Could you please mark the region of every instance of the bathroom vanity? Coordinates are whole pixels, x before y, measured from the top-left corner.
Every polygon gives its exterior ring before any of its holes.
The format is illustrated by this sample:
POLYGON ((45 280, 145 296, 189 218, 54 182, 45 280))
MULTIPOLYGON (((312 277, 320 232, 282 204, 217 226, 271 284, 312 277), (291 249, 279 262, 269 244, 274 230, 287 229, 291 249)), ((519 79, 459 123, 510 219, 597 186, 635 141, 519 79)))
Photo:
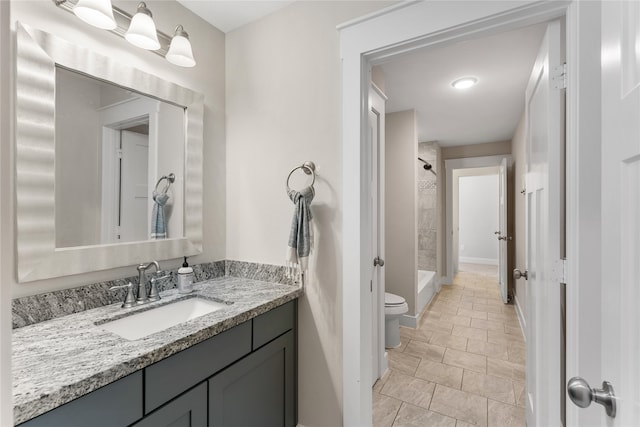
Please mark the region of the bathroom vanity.
MULTIPOLYGON (((296 341, 297 298, 301 293, 300 287, 238 278, 224 277, 198 284, 194 295, 232 302, 229 307, 200 317, 138 340, 129 341, 103 329, 102 320, 120 316, 123 309, 112 305, 17 329, 14 333, 14 390, 16 423, 24 427, 83 426, 295 426, 296 422, 296 341)), ((164 304, 185 298, 174 291, 169 291, 163 296, 164 304)))

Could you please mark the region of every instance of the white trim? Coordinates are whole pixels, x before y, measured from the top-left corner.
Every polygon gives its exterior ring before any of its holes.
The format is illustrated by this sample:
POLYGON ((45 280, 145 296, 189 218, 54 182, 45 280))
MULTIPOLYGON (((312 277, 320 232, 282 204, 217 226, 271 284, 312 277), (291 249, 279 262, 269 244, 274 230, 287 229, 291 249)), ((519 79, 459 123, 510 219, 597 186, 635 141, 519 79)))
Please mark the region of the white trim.
POLYGON ((101 241, 107 243, 117 243, 116 230, 118 226, 118 211, 119 185, 120 165, 118 153, 120 138, 120 131, 104 126, 102 127, 102 188, 101 211, 101 241))
POLYGON ((419 315, 413 315, 405 314, 399 319, 400 321, 400 325, 416 329, 418 324, 419 315))
POLYGON ((458 2, 419 2, 339 28, 342 60, 343 222, 342 302, 343 326, 343 387, 342 391, 343 424, 349 426, 371 425, 372 421, 371 390, 366 381, 371 370, 367 362, 370 343, 361 331, 371 318, 361 294, 368 286, 366 279, 370 266, 370 244, 366 231, 370 229, 368 206, 369 185, 361 174, 367 154, 365 141, 367 119, 365 98, 369 88, 369 74, 372 61, 422 47, 466 39, 546 21, 564 14, 569 2, 565 1, 543 2, 487 2, 469 1, 462 5, 458 2))
POLYGON ((461 257, 463 256, 459 257, 459 262, 464 263, 480 264, 489 265, 493 265, 497 266, 499 264, 499 260, 497 258, 493 259, 484 258, 470 257, 461 257))

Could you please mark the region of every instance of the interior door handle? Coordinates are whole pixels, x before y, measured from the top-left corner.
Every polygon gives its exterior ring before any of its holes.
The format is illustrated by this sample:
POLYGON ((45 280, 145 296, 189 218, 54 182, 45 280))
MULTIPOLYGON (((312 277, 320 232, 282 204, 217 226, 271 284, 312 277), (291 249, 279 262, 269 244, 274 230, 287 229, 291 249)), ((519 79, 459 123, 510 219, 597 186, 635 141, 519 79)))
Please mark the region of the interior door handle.
POLYGON ((374 259, 373 263, 374 267, 377 266, 383 267, 385 263, 383 259, 382 259, 378 256, 374 259))
POLYGON ((528 280, 528 270, 526 270, 523 272, 522 272, 518 269, 514 269, 513 272, 513 278, 517 280, 523 277, 526 279, 524 280, 528 280))
POLYGON ((615 418, 616 414, 616 400, 614 391, 612 386, 608 381, 603 381, 602 385, 602 389, 591 388, 587 382, 587 381, 580 377, 572 377, 567 384, 567 391, 572 402, 581 408, 586 408, 590 406, 591 402, 595 402, 604 406, 607 414, 610 418, 615 418))

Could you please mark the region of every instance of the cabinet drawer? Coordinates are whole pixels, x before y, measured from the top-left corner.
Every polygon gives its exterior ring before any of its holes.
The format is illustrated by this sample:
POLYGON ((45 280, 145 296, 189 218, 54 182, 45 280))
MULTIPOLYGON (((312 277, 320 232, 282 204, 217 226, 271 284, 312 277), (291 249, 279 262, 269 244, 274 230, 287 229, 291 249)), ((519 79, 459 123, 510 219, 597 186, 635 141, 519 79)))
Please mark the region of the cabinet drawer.
POLYGON ((84 427, 88 426, 99 427, 126 426, 142 417, 142 372, 138 371, 130 375, 105 386, 20 425, 20 427, 84 427))
POLYGON ((220 370, 247 354, 251 351, 251 322, 246 322, 152 365, 145 369, 145 414, 149 413, 174 397, 208 378, 220 370))
POLYGON ((261 315, 253 319, 253 350, 258 348, 277 337, 294 328, 295 324, 295 301, 291 301, 283 305, 261 315))

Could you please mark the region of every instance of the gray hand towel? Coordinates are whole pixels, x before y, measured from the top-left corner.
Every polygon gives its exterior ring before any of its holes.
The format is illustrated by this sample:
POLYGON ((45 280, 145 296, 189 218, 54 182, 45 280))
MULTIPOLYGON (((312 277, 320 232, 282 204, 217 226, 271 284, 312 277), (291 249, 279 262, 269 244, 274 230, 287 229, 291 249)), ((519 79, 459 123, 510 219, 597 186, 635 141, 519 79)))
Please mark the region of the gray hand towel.
POLYGON ((313 187, 309 186, 299 191, 289 190, 288 195, 295 206, 294 213, 292 220, 286 259, 290 267, 297 268, 302 272, 306 271, 308 267, 308 259, 312 246, 312 229, 310 225, 312 218, 310 207, 311 202, 315 195, 313 187))
POLYGON ((167 229, 164 210, 165 205, 169 199, 169 195, 163 192, 158 192, 154 191, 153 196, 154 204, 152 209, 151 228, 150 238, 159 240, 167 238, 167 229))

